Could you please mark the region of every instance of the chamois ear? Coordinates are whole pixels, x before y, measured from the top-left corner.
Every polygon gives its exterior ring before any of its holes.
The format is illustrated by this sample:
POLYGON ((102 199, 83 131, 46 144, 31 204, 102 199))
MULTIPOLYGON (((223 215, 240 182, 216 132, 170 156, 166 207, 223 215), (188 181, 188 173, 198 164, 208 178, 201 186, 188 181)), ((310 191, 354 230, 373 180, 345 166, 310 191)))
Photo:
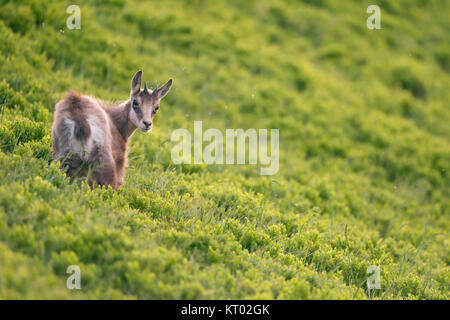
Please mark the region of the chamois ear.
POLYGON ((169 79, 163 86, 157 89, 156 90, 156 95, 158 99, 162 99, 163 97, 167 95, 171 88, 173 83, 173 79, 169 79))
POLYGON ((136 72, 131 81, 131 95, 139 93, 139 92, 141 88, 142 72, 143 74, 142 70, 140 70, 136 72))

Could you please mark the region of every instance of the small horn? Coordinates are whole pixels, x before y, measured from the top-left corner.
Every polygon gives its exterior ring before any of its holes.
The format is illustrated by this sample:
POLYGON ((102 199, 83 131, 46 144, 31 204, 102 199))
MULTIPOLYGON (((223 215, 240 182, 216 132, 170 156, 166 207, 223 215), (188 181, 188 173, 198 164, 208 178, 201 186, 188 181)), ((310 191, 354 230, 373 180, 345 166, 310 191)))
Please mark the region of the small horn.
POLYGON ((147 81, 145 81, 144 90, 144 92, 148 93, 146 92, 148 92, 147 87, 147 81))
POLYGON ((157 92, 158 88, 156 83, 155 88, 153 92, 153 95, 155 95, 155 97, 157 92))

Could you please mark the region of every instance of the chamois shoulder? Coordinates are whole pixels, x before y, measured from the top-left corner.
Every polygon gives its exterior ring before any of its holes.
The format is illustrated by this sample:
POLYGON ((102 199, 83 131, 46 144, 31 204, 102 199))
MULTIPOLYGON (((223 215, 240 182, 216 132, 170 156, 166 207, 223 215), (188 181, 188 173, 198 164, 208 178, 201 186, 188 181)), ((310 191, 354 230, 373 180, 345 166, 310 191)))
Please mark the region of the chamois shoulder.
POLYGON ((106 101, 96 98, 92 97, 98 104, 101 107, 106 110, 110 110, 118 106, 120 103, 108 101, 106 101))

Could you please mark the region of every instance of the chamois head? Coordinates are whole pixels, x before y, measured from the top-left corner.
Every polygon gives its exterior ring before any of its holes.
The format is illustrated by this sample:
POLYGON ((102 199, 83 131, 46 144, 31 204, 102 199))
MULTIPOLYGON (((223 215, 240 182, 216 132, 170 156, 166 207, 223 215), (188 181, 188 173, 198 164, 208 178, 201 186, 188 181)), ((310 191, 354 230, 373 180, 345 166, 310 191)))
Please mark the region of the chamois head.
POLYGON ((130 99, 132 108, 130 110, 129 118, 132 123, 143 132, 147 132, 151 131, 152 127, 153 118, 159 108, 160 99, 167 95, 173 84, 173 79, 169 79, 162 87, 158 88, 157 87, 152 91, 147 88, 147 84, 145 81, 144 89, 141 89, 142 70, 139 70, 133 77, 131 81, 131 88, 130 99))

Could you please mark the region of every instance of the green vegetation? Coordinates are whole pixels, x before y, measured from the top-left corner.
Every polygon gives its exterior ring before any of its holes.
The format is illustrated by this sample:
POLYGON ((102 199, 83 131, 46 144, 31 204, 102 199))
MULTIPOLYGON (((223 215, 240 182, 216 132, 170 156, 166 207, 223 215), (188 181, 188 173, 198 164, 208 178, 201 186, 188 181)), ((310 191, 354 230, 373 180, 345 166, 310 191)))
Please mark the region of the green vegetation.
POLYGON ((0 298, 125 298, 156 299, 164 298, 311 299, 449 299, 450 115, 450 44, 449 1, 375 1, 381 8, 381 30, 368 30, 366 25, 368 1, 255 1, 180 1, 94 0, 81 2, 81 30, 66 29, 68 1, 0 1, 0 298), (138 132, 131 138, 129 167, 124 187, 116 192, 72 185, 51 159, 51 129, 54 105, 70 88, 108 100, 124 100, 128 96, 131 76, 141 67, 151 86, 173 77, 176 83, 156 116, 154 132, 146 135, 138 132), (276 176, 260 176, 258 166, 172 165, 170 133, 180 127, 192 130, 194 120, 203 120, 203 128, 280 128, 280 170, 276 176), (372 264, 381 267, 381 290, 366 290, 366 268, 372 264), (82 290, 66 289, 67 265, 81 266, 82 290))

